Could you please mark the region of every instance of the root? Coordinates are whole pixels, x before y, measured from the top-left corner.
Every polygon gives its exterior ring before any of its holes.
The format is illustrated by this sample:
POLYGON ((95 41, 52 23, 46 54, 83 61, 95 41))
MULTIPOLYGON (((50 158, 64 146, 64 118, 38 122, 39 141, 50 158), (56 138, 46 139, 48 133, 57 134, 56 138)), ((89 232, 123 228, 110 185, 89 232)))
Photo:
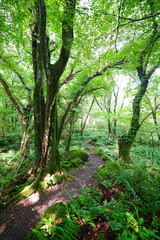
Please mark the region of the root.
POLYGON ((25 187, 22 191, 11 198, 4 204, 4 207, 14 202, 14 203, 18 202, 24 198, 26 198, 30 196, 32 194, 38 189, 39 185, 40 182, 43 176, 43 171, 41 171, 38 175, 37 177, 30 185, 25 187))

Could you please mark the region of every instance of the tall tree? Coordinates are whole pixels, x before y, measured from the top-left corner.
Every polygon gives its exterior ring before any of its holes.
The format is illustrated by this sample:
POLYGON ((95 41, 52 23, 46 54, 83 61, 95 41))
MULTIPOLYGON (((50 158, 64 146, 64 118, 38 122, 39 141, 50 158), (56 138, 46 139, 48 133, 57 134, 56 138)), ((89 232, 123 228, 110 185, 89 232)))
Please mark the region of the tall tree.
POLYGON ((57 61, 53 64, 51 61, 51 52, 49 48, 49 37, 47 33, 46 5, 44 0, 35 0, 35 6, 37 29, 37 40, 40 44, 39 45, 39 56, 41 56, 46 80, 46 103, 45 112, 44 129, 42 141, 38 144, 42 144, 42 149, 38 164, 46 168, 49 172, 53 173, 60 170, 60 158, 58 149, 57 122, 57 102, 56 98, 59 90, 59 82, 60 78, 64 71, 70 55, 73 39, 73 24, 75 12, 75 8, 76 0, 69 0, 64 1, 64 7, 62 18, 62 44, 59 56, 57 61))
POLYGON ((133 106, 133 111, 132 115, 131 124, 128 133, 124 135, 119 138, 119 157, 124 159, 125 162, 130 162, 131 160, 130 155, 130 151, 134 141, 137 133, 141 125, 139 121, 140 120, 140 116, 141 102, 144 95, 147 89, 151 76, 160 65, 160 60, 156 61, 153 65, 153 58, 154 52, 156 52, 157 43, 160 37, 158 24, 154 23, 153 30, 152 34, 144 47, 139 54, 138 61, 138 65, 136 68, 137 74, 140 81, 140 85, 136 95, 134 98, 132 108, 133 106))

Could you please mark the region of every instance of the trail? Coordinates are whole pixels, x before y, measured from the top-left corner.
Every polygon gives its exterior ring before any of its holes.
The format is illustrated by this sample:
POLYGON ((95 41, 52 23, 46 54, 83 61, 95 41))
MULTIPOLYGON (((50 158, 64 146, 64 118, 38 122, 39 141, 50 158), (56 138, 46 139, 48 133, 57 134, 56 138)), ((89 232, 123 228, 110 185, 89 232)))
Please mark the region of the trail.
POLYGON ((68 194, 75 198, 79 192, 81 187, 84 185, 91 187, 97 186, 97 181, 92 176, 96 169, 103 164, 99 157, 95 155, 92 149, 94 147, 88 141, 85 142, 85 145, 89 147, 88 154, 89 152, 89 160, 82 168, 77 170, 74 174, 70 174, 76 179, 73 181, 69 182, 64 186, 61 184, 57 184, 53 186, 44 194, 37 192, 33 194, 29 197, 20 201, 16 205, 12 204, 7 207, 4 211, 1 217, 0 222, 0 240, 24 240, 26 235, 30 230, 30 229, 35 227, 36 223, 40 220, 40 215, 49 207, 60 201, 65 202, 69 201, 68 194))

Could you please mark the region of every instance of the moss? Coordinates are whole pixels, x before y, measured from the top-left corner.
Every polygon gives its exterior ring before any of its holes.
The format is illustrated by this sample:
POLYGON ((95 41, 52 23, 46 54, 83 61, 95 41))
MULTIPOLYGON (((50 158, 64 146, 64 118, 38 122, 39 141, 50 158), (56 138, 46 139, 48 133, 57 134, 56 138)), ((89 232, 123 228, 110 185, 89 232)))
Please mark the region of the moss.
POLYGON ((30 185, 25 187, 21 192, 17 194, 7 201, 4 205, 6 206, 11 203, 13 202, 17 202, 23 199, 24 198, 28 197, 38 189, 39 185, 40 182, 43 176, 43 171, 40 171, 37 177, 30 185))
POLYGON ((54 225, 55 221, 58 219, 63 219, 67 213, 67 209, 66 204, 62 203, 64 202, 59 202, 54 205, 48 208, 41 216, 41 220, 32 231, 28 233, 25 240, 33 240, 44 239, 48 239, 46 235, 45 237, 47 231, 50 227, 54 225))
POLYGON ((106 174, 106 175, 110 176, 111 175, 115 175, 121 172, 121 168, 119 164, 115 162, 111 161, 108 161, 110 162, 106 162, 108 163, 104 165, 100 168, 100 170, 105 172, 106 174))
POLYGON ((103 154, 101 156, 102 161, 103 160, 108 161, 112 161, 113 160, 110 156, 103 154))
POLYGON ((59 202, 54 205, 48 208, 41 216, 41 220, 52 218, 53 223, 56 219, 61 218, 65 216, 67 210, 66 209, 66 204, 63 203, 63 202, 59 202))
POLYGON ((83 162, 80 158, 75 158, 64 162, 63 167, 64 169, 68 171, 69 170, 73 168, 76 168, 81 166, 83 162))
POLYGON ((68 155, 68 159, 70 160, 78 158, 82 160, 84 162, 88 160, 89 156, 89 155, 85 150, 81 149, 73 149, 75 150, 71 150, 68 155))
POLYGON ((40 182, 40 185, 42 189, 46 189, 50 186, 54 185, 58 182, 61 182, 61 175, 59 174, 54 173, 56 174, 51 175, 53 174, 48 174, 44 177, 43 181, 40 182))
POLYGON ((115 180, 116 177, 121 173, 121 169, 120 165, 115 162, 111 161, 108 162, 104 165, 98 169, 94 175, 97 180, 98 180, 98 184, 101 189, 104 188, 110 188, 115 180))

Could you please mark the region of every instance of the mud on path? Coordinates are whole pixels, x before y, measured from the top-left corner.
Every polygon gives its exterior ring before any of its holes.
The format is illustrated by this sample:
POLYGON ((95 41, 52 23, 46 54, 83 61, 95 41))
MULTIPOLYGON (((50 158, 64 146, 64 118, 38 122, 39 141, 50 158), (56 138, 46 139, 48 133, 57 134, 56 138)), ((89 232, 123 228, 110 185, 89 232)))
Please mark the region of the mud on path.
POLYGON ((103 164, 99 157, 95 155, 92 149, 94 147, 87 140, 84 144, 89 147, 88 154, 89 152, 89 160, 82 168, 77 170, 74 174, 70 174, 75 177, 75 180, 67 183, 64 187, 62 184, 58 184, 48 189, 47 193, 43 194, 39 192, 34 193, 29 197, 20 201, 16 205, 12 204, 7 207, 4 211, 1 217, 0 222, 0 240, 24 240, 26 235, 30 230, 30 228, 34 228, 36 224, 40 219, 40 215, 49 207, 60 201, 64 202, 68 202, 69 198, 68 199, 68 194, 75 198, 81 187, 84 185, 91 187, 97 186, 97 181, 92 176, 96 169, 103 164))

